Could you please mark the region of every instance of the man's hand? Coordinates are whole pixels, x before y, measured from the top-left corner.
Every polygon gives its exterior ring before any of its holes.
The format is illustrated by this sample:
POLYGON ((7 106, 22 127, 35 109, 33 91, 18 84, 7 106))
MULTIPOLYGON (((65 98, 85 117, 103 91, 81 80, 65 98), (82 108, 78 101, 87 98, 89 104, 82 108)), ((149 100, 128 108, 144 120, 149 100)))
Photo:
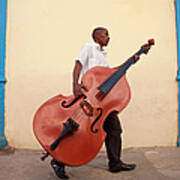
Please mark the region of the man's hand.
POLYGON ((134 55, 134 60, 136 63, 139 59, 139 56, 138 55, 134 55))
POLYGON ((79 96, 83 95, 82 88, 86 90, 86 88, 81 84, 74 84, 73 87, 73 92, 75 97, 79 97, 79 96))

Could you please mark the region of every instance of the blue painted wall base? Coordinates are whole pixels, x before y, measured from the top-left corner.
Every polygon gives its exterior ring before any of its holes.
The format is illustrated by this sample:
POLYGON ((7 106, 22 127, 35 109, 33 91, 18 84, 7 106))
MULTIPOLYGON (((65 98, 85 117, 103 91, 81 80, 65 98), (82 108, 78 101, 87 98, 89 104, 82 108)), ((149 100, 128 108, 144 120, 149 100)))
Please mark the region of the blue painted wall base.
POLYGON ((3 148, 5 148, 7 144, 7 141, 5 136, 0 136, 0 149, 3 148))
POLYGON ((177 146, 180 147, 180 138, 178 138, 177 142, 177 146))
POLYGON ((5 106, 4 108, 5 94, 5 85, 6 81, 5 74, 5 58, 6 48, 6 28, 7 4, 7 0, 0 0, 0 148, 4 148, 5 147, 7 143, 5 135, 5 122, 4 124, 5 118, 4 114, 5 106))
POLYGON ((5 79, 1 79, 0 77, 0 104, 1 102, 0 109, 0 148, 4 148, 7 144, 7 141, 5 136, 5 132, 4 131, 5 127, 4 118, 5 120, 4 113, 4 108, 5 110, 4 105, 4 100, 5 94, 4 96, 5 92, 4 93, 5 89, 4 88, 6 81, 5 79))
POLYGON ((178 66, 177 78, 178 84, 179 93, 178 96, 179 96, 178 99, 179 103, 178 114, 178 133, 177 146, 180 147, 180 0, 175 0, 176 17, 176 25, 177 29, 176 27, 177 37, 177 50, 178 66))

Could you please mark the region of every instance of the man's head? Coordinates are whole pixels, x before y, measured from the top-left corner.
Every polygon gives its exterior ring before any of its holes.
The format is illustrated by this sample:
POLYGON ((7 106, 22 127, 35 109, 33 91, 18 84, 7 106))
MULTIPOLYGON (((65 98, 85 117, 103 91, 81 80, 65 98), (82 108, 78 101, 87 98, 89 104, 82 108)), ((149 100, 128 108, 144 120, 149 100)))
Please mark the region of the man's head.
POLYGON ((110 39, 108 32, 109 31, 105 28, 101 27, 98 27, 94 29, 92 33, 92 36, 93 40, 101 46, 101 49, 103 46, 107 46, 107 45, 110 39))

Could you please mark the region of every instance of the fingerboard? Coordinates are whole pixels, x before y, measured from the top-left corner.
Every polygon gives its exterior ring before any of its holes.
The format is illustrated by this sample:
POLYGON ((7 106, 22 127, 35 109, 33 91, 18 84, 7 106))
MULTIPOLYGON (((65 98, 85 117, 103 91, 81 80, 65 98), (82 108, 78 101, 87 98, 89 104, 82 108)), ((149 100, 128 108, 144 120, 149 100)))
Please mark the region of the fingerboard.
MULTIPOLYGON (((123 64, 119 67, 117 71, 116 71, 101 84, 98 88, 98 90, 100 90, 104 95, 108 93, 110 90, 118 81, 126 72, 129 67, 133 64, 135 63, 134 56, 133 57, 129 59, 123 64)), ((136 55, 140 56, 143 52, 144 54, 144 50, 142 47, 135 55, 136 55)))

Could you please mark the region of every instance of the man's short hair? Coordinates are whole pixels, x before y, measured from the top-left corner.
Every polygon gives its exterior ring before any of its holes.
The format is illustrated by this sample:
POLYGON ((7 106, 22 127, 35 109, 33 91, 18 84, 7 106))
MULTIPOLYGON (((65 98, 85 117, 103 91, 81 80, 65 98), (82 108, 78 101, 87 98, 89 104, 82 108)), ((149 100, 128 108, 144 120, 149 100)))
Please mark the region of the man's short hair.
POLYGON ((103 30, 108 30, 106 28, 102 27, 98 27, 94 29, 92 33, 92 37, 95 42, 96 40, 96 34, 103 30))

